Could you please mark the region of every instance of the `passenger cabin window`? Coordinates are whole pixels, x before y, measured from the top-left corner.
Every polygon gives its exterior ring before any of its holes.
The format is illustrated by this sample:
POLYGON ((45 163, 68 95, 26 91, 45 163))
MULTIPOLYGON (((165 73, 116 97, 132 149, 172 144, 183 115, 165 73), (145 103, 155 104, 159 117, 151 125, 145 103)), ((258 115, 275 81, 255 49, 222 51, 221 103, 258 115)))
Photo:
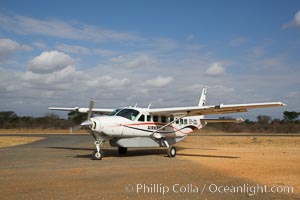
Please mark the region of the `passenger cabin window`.
POLYGON ((179 121, 176 117, 176 124, 179 124, 179 121))
POLYGON ((161 118, 161 122, 164 123, 166 123, 167 120, 165 116, 162 116, 161 118))
POLYGON ((129 109, 125 108, 126 109, 123 109, 116 114, 116 116, 120 116, 128 119, 134 121, 138 115, 139 113, 139 111, 133 109, 129 109))
POLYGON ((153 116, 153 122, 158 122, 158 116, 153 116))
POLYGON ((147 115, 147 121, 150 122, 151 120, 151 116, 149 115, 147 115))
POLYGON ((180 119, 180 125, 183 125, 183 119, 180 119))
POLYGON ((170 122, 173 122, 174 121, 174 117, 170 117, 170 122))
POLYGON ((187 125, 187 119, 184 119, 184 124, 187 125))
POLYGON ((144 123, 145 119, 145 115, 141 115, 138 120, 139 121, 143 121, 144 123))

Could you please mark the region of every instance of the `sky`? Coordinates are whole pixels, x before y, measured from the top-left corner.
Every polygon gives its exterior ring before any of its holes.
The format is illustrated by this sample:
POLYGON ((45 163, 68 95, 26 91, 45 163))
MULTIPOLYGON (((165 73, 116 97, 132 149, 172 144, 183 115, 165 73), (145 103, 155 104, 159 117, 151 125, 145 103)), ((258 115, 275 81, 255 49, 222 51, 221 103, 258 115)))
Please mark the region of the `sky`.
POLYGON ((183 1, 159 0, 145 1, 132 0, 122 1, 109 0, 69 1, 65 0, 33 1, 0 0, 0 111, 13 110, 19 115, 43 116, 48 113, 48 106, 75 107, 88 107, 89 98, 94 98, 96 108, 114 108, 137 105, 145 108, 150 102, 152 107, 197 106, 202 87, 208 87, 207 105, 221 104, 266 102, 273 101, 281 101, 287 104, 285 108, 261 109, 235 115, 252 119, 259 115, 267 115, 280 119, 284 110, 300 112, 300 1, 292 0, 283 1, 269 0, 238 1, 230 0, 195 1, 191 0, 183 1))

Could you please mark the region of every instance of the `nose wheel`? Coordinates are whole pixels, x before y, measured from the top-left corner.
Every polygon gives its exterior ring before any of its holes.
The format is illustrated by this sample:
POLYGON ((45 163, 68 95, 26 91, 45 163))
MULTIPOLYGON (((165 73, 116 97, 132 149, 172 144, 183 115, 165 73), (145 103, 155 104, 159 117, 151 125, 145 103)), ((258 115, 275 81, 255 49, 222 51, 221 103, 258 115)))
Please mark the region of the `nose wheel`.
POLYGON ((100 146, 102 145, 102 141, 95 141, 96 150, 92 152, 92 156, 94 160, 101 160, 103 156, 103 152, 101 151, 100 146))

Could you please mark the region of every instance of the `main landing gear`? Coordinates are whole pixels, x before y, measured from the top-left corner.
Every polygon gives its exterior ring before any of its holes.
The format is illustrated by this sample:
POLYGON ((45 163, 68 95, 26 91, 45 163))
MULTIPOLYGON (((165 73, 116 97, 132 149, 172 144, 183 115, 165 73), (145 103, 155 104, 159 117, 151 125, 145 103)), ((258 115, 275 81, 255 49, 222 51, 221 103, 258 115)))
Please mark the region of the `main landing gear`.
POLYGON ((172 147, 169 147, 167 151, 168 157, 170 157, 171 158, 176 156, 176 148, 174 146, 170 146, 172 147))
POLYGON ((170 146, 168 142, 165 138, 162 138, 161 143, 162 141, 162 145, 167 147, 168 149, 167 148, 167 153, 168 157, 172 158, 176 156, 176 148, 174 146, 170 146))
POLYGON ((102 146, 102 141, 96 140, 98 141, 95 141, 96 150, 94 152, 93 150, 92 156, 94 160, 101 160, 103 156, 103 153, 100 149, 101 144, 102 146))

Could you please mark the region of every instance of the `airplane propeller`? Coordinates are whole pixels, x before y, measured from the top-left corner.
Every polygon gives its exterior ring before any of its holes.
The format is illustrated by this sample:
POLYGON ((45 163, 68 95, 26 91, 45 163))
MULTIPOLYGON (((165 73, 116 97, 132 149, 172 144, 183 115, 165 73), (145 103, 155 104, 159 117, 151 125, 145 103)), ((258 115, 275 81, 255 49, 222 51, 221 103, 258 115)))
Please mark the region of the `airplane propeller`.
POLYGON ((80 130, 82 127, 86 127, 90 128, 93 124, 91 120, 90 119, 92 115, 93 111, 94 104, 94 100, 92 99, 90 99, 89 109, 88 112, 87 116, 87 120, 83 121, 81 124, 74 127, 73 126, 71 130, 74 131, 80 130))
POLYGON ((92 121, 90 119, 92 115, 94 104, 94 100, 92 99, 90 99, 89 109, 88 111, 87 120, 86 120, 79 125, 82 127, 88 127, 92 126, 92 121))
POLYGON ((90 120, 90 118, 92 115, 92 110, 94 106, 94 100, 92 99, 90 99, 90 103, 87 117, 87 120, 90 120))

